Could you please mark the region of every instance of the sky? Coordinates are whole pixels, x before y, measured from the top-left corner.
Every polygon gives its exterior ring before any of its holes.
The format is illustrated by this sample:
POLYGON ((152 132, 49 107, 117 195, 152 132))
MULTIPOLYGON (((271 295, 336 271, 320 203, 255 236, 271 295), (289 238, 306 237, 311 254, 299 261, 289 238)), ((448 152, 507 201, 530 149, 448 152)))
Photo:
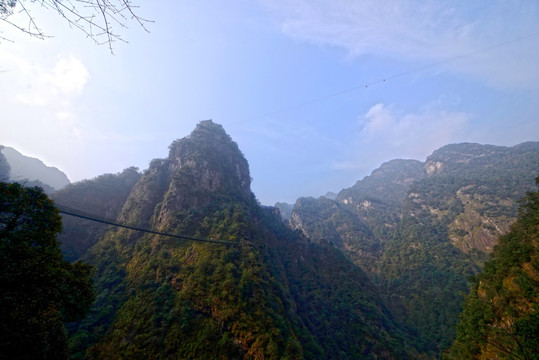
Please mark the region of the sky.
MULTIPOLYGON (((349 187, 387 161, 397 158, 424 160, 435 150, 449 143, 471 142, 508 146, 539 139, 539 2, 532 0, 457 1, 426 0, 298 0, 170 1, 135 1, 135 13, 149 21, 146 31, 129 17, 122 21, 126 28, 111 24, 126 42, 113 42, 113 53, 61 19, 57 14, 34 3, 25 2, 40 28, 50 37, 43 39, 28 36, 0 20, 0 143, 63 170, 72 182, 121 171, 132 165, 144 170, 152 159, 167 157, 170 142, 189 135, 199 121, 209 119, 221 124, 239 146, 250 164, 253 191, 262 204, 271 205, 278 201, 293 203, 301 196, 319 196, 349 187)), ((25 21, 23 14, 15 13, 9 21, 25 21)))

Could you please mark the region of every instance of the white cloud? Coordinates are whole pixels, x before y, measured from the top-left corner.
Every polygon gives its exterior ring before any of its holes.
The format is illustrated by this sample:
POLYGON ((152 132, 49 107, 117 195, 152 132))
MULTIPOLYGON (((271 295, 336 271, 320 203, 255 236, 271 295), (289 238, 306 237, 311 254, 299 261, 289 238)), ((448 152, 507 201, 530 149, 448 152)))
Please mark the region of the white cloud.
POLYGON ((334 163, 334 169, 342 170, 374 168, 383 162, 395 158, 409 158, 423 160, 435 150, 440 147, 451 143, 463 141, 469 129, 470 115, 463 112, 453 112, 442 109, 436 104, 431 104, 414 113, 400 113, 389 106, 380 103, 371 107, 364 115, 360 116, 359 123, 360 129, 353 144, 354 150, 350 158, 334 163))
POLYGON ((389 108, 385 107, 383 103, 379 103, 371 107, 368 111, 365 116, 366 122, 363 131, 364 132, 369 135, 379 135, 385 133, 392 130, 396 126, 396 122, 394 117, 389 108))
POLYGON ((29 61, 23 58, 17 57, 12 58, 11 65, 15 67, 13 71, 19 73, 21 86, 15 94, 15 99, 23 104, 33 106, 68 106, 70 101, 75 97, 81 94, 89 78, 89 73, 81 60, 74 56, 60 56, 54 66, 55 67, 48 68, 37 62, 29 61))
POLYGON ((89 71, 80 58, 74 55, 61 55, 37 56, 33 51, 25 51, 14 46, 7 46, 2 49, 1 65, 4 70, 0 75, 0 93, 4 94, 0 99, 0 107, 3 111, 0 121, 0 144, 12 146, 25 153, 38 157, 47 162, 64 170, 72 168, 71 163, 76 162, 77 156, 88 145, 85 130, 86 125, 81 121, 78 102, 89 80, 89 71))
MULTIPOLYGON (((536 65, 539 61, 539 47, 535 46, 538 37, 539 3, 525 0, 480 2, 456 2, 433 0, 422 1, 404 0, 383 1, 375 0, 285 0, 259 0, 275 14, 283 32, 291 37, 320 45, 334 46, 343 49, 353 57, 369 54, 435 63, 463 55, 468 55, 440 65, 447 69, 475 76, 492 85, 503 87, 530 87, 537 90, 539 80, 539 71, 536 65), (492 48, 487 47, 532 34, 537 35, 492 48)), ((382 74, 387 77, 393 74, 382 74)))

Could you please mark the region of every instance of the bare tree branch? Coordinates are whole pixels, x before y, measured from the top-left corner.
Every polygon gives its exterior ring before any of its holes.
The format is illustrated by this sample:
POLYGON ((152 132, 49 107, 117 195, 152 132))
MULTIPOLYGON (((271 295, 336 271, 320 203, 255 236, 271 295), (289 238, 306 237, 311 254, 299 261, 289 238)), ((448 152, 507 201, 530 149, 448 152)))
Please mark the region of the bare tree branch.
MULTIPOLYGON (((26 34, 42 39, 48 37, 38 25, 29 7, 32 7, 55 12, 71 27, 81 31, 98 44, 107 44, 113 54, 113 43, 117 41, 127 42, 116 31, 114 27, 127 28, 126 22, 133 20, 147 32, 146 24, 152 22, 137 15, 135 11, 138 7, 132 4, 130 0, 0 0, 0 22, 9 25, 26 34), (17 8, 19 8, 18 14, 22 14, 25 20, 14 21, 9 18, 14 15, 17 8)), ((0 40, 10 40, 0 35, 0 40)))

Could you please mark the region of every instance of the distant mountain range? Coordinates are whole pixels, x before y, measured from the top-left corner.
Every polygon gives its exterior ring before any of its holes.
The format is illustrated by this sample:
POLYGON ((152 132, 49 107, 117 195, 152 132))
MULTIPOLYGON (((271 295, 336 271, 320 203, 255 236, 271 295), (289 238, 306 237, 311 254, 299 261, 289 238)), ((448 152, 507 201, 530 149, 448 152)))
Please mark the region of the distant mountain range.
POLYGON ((9 180, 21 183, 25 183, 29 186, 41 186, 47 193, 51 193, 62 188, 71 183, 65 173, 56 168, 45 165, 41 160, 23 155, 13 148, 0 145, 0 151, 9 165, 9 180))
MULTIPOLYGON (((456 326, 465 294, 469 292, 469 277, 479 273, 498 242, 517 219, 519 199, 537 188, 534 180, 539 174, 539 141, 507 147, 466 143, 443 146, 422 162, 415 160, 391 160, 351 187, 316 198, 299 198, 295 204, 277 203, 275 207, 260 206, 250 189, 249 165, 237 145, 220 125, 205 120, 188 136, 171 143, 168 158, 152 160, 148 169, 140 172, 135 167, 65 186, 52 195, 55 202, 99 218, 150 230, 196 238, 232 242, 228 245, 182 240, 120 228, 63 215, 64 231, 60 236, 63 252, 71 260, 82 260, 96 266, 95 284, 98 295, 91 314, 83 321, 69 325, 71 352, 75 358, 110 359, 131 358, 258 359, 440 359, 456 338, 456 326)), ((467 345, 460 336, 455 353, 467 345)))
POLYGON ((299 231, 314 242, 330 241, 358 265, 370 274, 383 298, 399 321, 416 334, 418 347, 432 356, 438 355, 449 346, 455 335, 455 327, 464 293, 468 290, 467 278, 479 271, 501 235, 508 232, 518 213, 518 202, 526 193, 536 188, 534 180, 539 174, 539 142, 530 142, 511 147, 505 147, 464 143, 446 146, 434 152, 424 163, 416 160, 395 160, 385 163, 351 188, 342 190, 333 201, 327 197, 298 199, 292 210, 288 223, 291 228, 299 231))

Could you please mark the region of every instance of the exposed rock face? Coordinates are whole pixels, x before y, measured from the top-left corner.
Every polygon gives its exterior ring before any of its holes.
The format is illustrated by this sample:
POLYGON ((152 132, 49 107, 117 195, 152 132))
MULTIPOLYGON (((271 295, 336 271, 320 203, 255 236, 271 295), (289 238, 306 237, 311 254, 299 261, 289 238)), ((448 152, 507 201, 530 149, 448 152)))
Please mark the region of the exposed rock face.
POLYGON ((501 237, 489 260, 485 265, 482 273, 473 278, 471 290, 460 314, 457 338, 450 351, 447 352, 447 359, 501 359, 505 358, 524 359, 535 359, 539 353, 539 341, 538 332, 539 318, 538 313, 539 293, 539 191, 529 193, 521 203, 518 219, 511 227, 511 231, 501 237))
POLYGON ((45 165, 41 160, 25 156, 16 150, 10 147, 0 147, 0 151, 3 153, 11 168, 10 175, 10 181, 21 182, 21 183, 27 180, 31 182, 37 180, 53 188, 53 190, 58 190, 71 183, 70 182, 66 175, 61 171, 56 168, 45 165))
POLYGON ((401 208, 409 188, 414 182, 426 176, 422 163, 415 160, 393 160, 383 164, 370 175, 359 181, 352 187, 341 191, 334 200, 323 197, 318 199, 308 198, 301 198, 296 202, 289 221, 291 228, 300 230, 313 241, 328 240, 343 250, 347 250, 351 257, 359 264, 366 269, 371 269, 375 260, 381 256, 382 244, 392 237, 401 216, 401 208))
POLYGON ((9 176, 11 168, 6 158, 2 152, 3 146, 0 145, 0 181, 9 181, 9 176))
MULTIPOLYGON (((210 120, 199 123, 189 137, 176 141, 170 146, 169 161, 169 173, 173 180, 169 191, 177 191, 180 186, 188 185, 194 194, 221 194, 226 193, 236 195, 245 199, 251 198, 249 168, 246 160, 236 144, 224 130, 221 125, 215 124, 210 120)), ((166 200, 166 204, 176 209, 204 205, 201 201, 195 197, 185 196, 176 193, 180 198, 171 196, 171 201, 166 200)))
POLYGON ((515 218, 503 214, 510 211, 516 204, 516 200, 509 198, 501 198, 494 196, 475 194, 473 191, 474 185, 469 185, 458 190, 456 194, 458 198, 464 207, 464 211, 455 217, 453 221, 449 226, 449 236, 451 243, 462 251, 465 252, 475 249, 485 252, 490 253, 496 244, 496 240, 502 235, 508 232, 515 218))
POLYGON ((446 222, 450 241, 461 250, 466 252, 472 249, 490 252, 495 244, 497 237, 506 232, 516 217, 517 200, 533 187, 533 180, 539 168, 539 143, 529 142, 509 148, 505 147, 465 143, 445 146, 436 151, 423 163, 413 160, 394 160, 383 164, 370 175, 359 181, 351 188, 342 190, 337 196, 335 204, 328 199, 318 199, 319 204, 299 199, 291 215, 290 225, 313 239, 325 237, 344 248, 354 248, 353 244, 368 242, 381 244, 393 237, 393 233, 403 216, 420 216, 425 211, 440 221, 446 222), (351 220, 370 229, 360 237, 336 231, 347 227, 334 223, 335 213, 347 213, 351 220), (307 204, 318 211, 304 211, 307 204), (366 239, 364 234, 373 234, 373 239, 366 239))
POLYGON ((156 227, 169 226, 182 220, 182 213, 190 209, 200 209, 207 205, 211 200, 217 198, 242 199, 250 202, 253 198, 250 188, 250 178, 248 164, 237 145, 224 130, 221 125, 216 124, 209 120, 201 122, 189 136, 175 141, 170 145, 168 158, 153 160, 150 165, 134 188, 126 203, 121 219, 130 222, 134 222, 147 226, 152 224, 152 219, 156 220, 156 227))

